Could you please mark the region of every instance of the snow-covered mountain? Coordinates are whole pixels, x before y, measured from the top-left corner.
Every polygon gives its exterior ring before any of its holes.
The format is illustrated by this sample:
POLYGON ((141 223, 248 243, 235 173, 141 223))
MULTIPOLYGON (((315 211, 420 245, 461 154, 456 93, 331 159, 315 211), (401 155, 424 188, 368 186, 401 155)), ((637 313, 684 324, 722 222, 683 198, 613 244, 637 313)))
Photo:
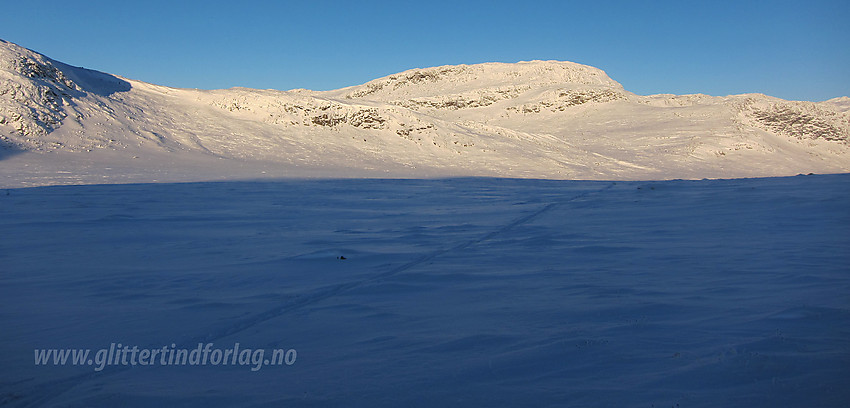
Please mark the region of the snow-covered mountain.
POLYGON ((162 168, 164 163, 190 163, 220 169, 261 169, 274 176, 311 173, 338 176, 370 173, 391 176, 465 175, 573 179, 650 179, 769 176, 850 171, 850 97, 816 103, 788 101, 758 94, 717 97, 702 95, 635 95, 598 69, 570 62, 540 61, 449 66, 410 70, 352 87, 322 92, 298 89, 287 91, 245 89, 205 90, 168 88, 67 65, 0 39, 0 136, 5 151, 26 152, 16 163, 44 160, 50 152, 95 164, 104 157, 115 162, 136 163, 136 169, 162 168))
POLYGON ((540 61, 415 69, 333 92, 234 89, 207 91, 163 87, 63 64, 10 43, 0 42, 0 367, 0 407, 148 407, 445 407, 588 406, 643 407, 847 407, 850 327, 850 210, 850 174, 725 180, 604 181, 519 179, 532 177, 612 180, 759 176, 850 171, 850 97, 816 103, 786 101, 765 96, 634 95, 596 68, 566 62, 540 61))

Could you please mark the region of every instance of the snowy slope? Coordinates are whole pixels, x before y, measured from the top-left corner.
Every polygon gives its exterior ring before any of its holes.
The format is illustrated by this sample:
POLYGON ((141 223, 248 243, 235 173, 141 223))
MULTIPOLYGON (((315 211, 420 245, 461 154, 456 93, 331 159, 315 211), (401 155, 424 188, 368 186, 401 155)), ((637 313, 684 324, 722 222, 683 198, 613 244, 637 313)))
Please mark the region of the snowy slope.
POLYGON ((79 183, 116 179, 112 174, 137 174, 139 182, 159 177, 162 169, 172 168, 187 179, 258 176, 327 175, 341 176, 379 174, 386 177, 467 175, 575 179, 647 179, 767 176, 850 171, 850 118, 845 97, 819 103, 786 101, 761 95, 714 97, 702 95, 666 95, 640 96, 629 92, 599 69, 569 62, 547 61, 449 66, 411 70, 336 91, 227 89, 210 91, 162 87, 67 65, 4 41, 0 45, 0 134, 7 159, 0 162, 10 186, 38 180, 42 183, 73 181, 79 183), (49 177, 59 171, 78 176, 71 180, 49 177), (96 170, 100 167, 124 166, 123 172, 96 170), (68 163, 60 170, 56 163, 68 163))

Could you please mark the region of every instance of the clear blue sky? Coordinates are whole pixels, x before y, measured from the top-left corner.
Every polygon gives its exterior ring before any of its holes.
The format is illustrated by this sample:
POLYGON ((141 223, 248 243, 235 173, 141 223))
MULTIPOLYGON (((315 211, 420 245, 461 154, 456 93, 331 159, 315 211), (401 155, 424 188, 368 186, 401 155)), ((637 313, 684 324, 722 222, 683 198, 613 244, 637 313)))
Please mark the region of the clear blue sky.
POLYGON ((705 93, 713 95, 759 92, 787 99, 822 100, 850 94, 850 0, 750 1, 461 1, 193 1, 49 1, 4 0, 0 6, 0 37, 64 62, 162 85, 207 89, 240 86, 256 88, 327 90, 353 85, 411 68, 452 64, 545 59, 568 60, 601 68, 630 91, 640 94, 667 93, 705 93))

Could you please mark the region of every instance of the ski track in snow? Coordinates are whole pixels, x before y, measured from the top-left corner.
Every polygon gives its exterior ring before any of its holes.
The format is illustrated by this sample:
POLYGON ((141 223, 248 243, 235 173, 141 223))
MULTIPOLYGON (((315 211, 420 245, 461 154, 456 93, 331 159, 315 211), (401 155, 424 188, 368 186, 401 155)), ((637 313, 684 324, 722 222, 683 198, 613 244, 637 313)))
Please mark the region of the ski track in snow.
MULTIPOLYGON (((531 220, 557 207, 606 191, 613 187, 616 183, 612 182, 599 189, 580 193, 570 198, 546 204, 536 211, 521 217, 481 237, 458 244, 445 249, 438 250, 407 263, 369 278, 340 284, 318 290, 313 293, 298 297, 288 304, 265 311, 233 324, 222 330, 205 336, 196 336, 185 340, 180 344, 191 344, 212 342, 241 332, 262 323, 311 304, 317 303, 368 283, 373 283, 409 270, 445 254, 460 251, 471 246, 491 239, 531 220)), ((39 406, 49 403, 80 384, 94 379, 101 380, 105 377, 129 370, 131 366, 109 366, 100 372, 94 373, 86 373, 65 379, 42 384, 36 386, 38 396, 30 402, 24 402, 22 407, 39 406)))
POLYGON ((7 234, 0 243, 0 262, 12 268, 1 285, 10 312, 0 314, 5 327, 0 405, 15 407, 136 405, 201 406, 219 405, 368 406, 516 406, 530 403, 635 406, 774 406, 780 400, 837 408, 844 394, 837 384, 850 376, 840 365, 847 359, 847 275, 847 176, 814 176, 777 179, 651 182, 553 182, 513 180, 349 181, 57 187, 8 190, 0 199, 7 234), (32 341, 60 347, 100 346, 111 339, 148 345, 237 342, 252 347, 298 347, 299 360, 294 367, 252 373, 243 367, 108 367, 97 373, 90 367, 35 367, 21 355, 32 341), (126 244, 129 252, 108 256, 126 244), (341 250, 349 260, 332 259, 341 250), (89 262, 83 251, 96 251, 89 262))
POLYGON ((330 287, 302 297, 285 306, 272 309, 235 324, 227 329, 207 337, 191 339, 188 344, 199 342, 208 342, 223 338, 230 335, 235 334, 261 323, 310 304, 316 303, 368 283, 373 283, 409 270, 440 256, 444 254, 451 253, 488 240, 529 221, 558 206, 610 189, 616 183, 611 183, 596 191, 582 193, 566 200, 547 204, 540 209, 528 215, 523 216, 504 226, 479 238, 464 242, 448 248, 435 251, 415 260, 369 278, 336 285, 330 287))

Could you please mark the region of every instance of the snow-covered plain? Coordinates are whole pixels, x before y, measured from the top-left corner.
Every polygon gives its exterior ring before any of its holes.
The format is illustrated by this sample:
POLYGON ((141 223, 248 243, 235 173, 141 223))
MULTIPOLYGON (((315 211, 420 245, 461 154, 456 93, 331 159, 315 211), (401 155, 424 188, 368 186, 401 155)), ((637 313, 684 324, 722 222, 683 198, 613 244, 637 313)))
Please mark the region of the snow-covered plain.
POLYGON ((850 175, 814 176, 760 179, 644 182, 562 181, 472 178, 426 180, 372 179, 57 186, 0 190, 0 283, 0 404, 7 406, 246 406, 397 406, 842 407, 850 400, 850 211, 850 175), (254 372, 244 366, 111 366, 97 373, 92 367, 34 366, 34 348, 107 348, 112 342, 156 348, 171 344, 192 349, 200 342, 229 346, 297 349, 297 362, 290 366, 268 366, 254 372))

